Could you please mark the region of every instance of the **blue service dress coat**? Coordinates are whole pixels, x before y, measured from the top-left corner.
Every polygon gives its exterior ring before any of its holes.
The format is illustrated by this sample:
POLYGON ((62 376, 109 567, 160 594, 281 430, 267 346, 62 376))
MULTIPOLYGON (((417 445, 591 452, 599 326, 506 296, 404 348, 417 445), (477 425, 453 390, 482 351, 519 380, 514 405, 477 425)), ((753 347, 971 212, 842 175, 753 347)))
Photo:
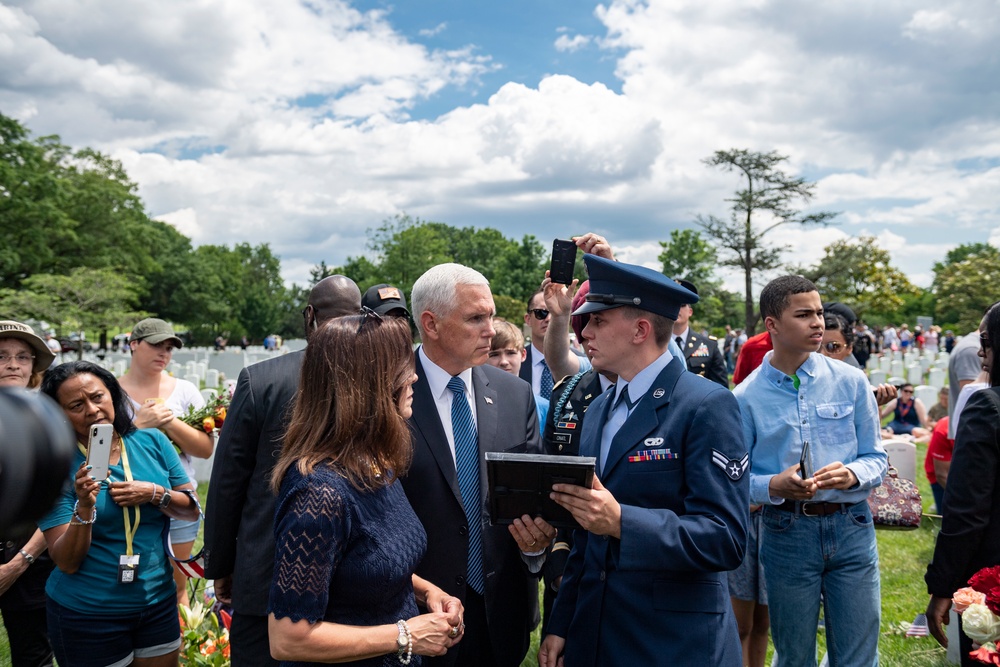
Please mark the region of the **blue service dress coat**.
MULTIPOLYGON (((578 530, 548 628, 549 633, 565 638, 565 667, 635 667, 639 665, 741 666, 742 657, 737 625, 731 607, 726 574, 743 560, 747 539, 749 496, 748 454, 743 437, 738 405, 731 392, 712 382, 688 372, 675 360, 665 367, 614 438, 600 480, 621 505, 621 540, 578 530)), ((580 455, 599 457, 601 433, 610 411, 613 387, 594 401, 584 422, 580 455)))

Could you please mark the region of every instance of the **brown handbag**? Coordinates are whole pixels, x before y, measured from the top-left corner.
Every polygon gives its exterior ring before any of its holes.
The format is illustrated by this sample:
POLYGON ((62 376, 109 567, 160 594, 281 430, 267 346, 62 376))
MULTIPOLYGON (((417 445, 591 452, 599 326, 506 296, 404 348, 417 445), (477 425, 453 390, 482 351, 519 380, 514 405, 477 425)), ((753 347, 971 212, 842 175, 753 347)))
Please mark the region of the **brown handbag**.
POLYGON ((888 471, 881 484, 870 492, 868 503, 876 528, 911 530, 920 527, 922 515, 922 500, 918 489, 912 481, 899 478, 895 467, 889 466, 888 471))

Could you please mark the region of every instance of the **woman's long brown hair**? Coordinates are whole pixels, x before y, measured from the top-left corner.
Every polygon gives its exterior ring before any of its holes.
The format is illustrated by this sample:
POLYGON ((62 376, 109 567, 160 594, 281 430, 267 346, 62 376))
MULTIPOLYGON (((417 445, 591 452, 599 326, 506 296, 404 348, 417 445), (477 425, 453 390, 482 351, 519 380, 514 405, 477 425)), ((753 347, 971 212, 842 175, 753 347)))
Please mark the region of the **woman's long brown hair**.
POLYGON ((310 337, 303 361, 298 392, 282 451, 271 477, 272 488, 277 492, 289 468, 294 464, 302 474, 309 474, 319 463, 330 462, 359 490, 370 490, 389 484, 408 469, 412 456, 411 434, 398 406, 399 398, 414 370, 414 357, 409 328, 405 320, 371 314, 334 318, 321 325, 310 337))

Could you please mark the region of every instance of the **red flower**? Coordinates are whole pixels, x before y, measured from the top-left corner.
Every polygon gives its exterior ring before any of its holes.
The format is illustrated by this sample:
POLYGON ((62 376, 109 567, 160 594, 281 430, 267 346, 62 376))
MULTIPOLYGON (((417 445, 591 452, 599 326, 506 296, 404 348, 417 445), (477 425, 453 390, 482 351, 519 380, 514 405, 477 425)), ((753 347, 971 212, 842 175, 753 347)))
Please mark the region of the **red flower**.
POLYGON ((232 616, 228 612, 223 609, 219 609, 219 614, 223 624, 227 631, 231 629, 232 616))
POLYGON ((986 595, 986 606, 995 614, 1000 615, 1000 586, 994 586, 986 595))
POLYGON ((983 593, 989 595, 990 591, 1000 586, 1000 566, 993 566, 995 567, 984 568, 977 572, 969 581, 969 585, 975 590, 983 593))
POLYGON ((990 649, 985 646, 983 646, 976 650, 969 653, 971 658, 983 663, 993 665, 1000 665, 1000 655, 995 651, 990 649))

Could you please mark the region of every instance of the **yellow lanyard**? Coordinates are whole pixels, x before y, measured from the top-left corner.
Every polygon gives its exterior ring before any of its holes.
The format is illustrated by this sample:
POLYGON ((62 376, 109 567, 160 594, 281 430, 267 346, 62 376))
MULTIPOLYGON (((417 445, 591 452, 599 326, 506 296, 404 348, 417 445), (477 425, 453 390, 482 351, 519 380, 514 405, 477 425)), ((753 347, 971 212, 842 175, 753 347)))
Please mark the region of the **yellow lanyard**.
MULTIPOLYGON (((140 508, 135 505, 135 523, 133 524, 129 515, 128 507, 123 507, 126 548, 126 555, 133 556, 133 541, 134 537, 137 532, 140 520, 140 508)), ((134 480, 129 463, 124 438, 119 436, 120 445, 121 461, 124 472, 125 480, 130 482, 134 480)), ((78 447, 82 454, 86 457, 87 453, 82 444, 78 443, 78 447)))

